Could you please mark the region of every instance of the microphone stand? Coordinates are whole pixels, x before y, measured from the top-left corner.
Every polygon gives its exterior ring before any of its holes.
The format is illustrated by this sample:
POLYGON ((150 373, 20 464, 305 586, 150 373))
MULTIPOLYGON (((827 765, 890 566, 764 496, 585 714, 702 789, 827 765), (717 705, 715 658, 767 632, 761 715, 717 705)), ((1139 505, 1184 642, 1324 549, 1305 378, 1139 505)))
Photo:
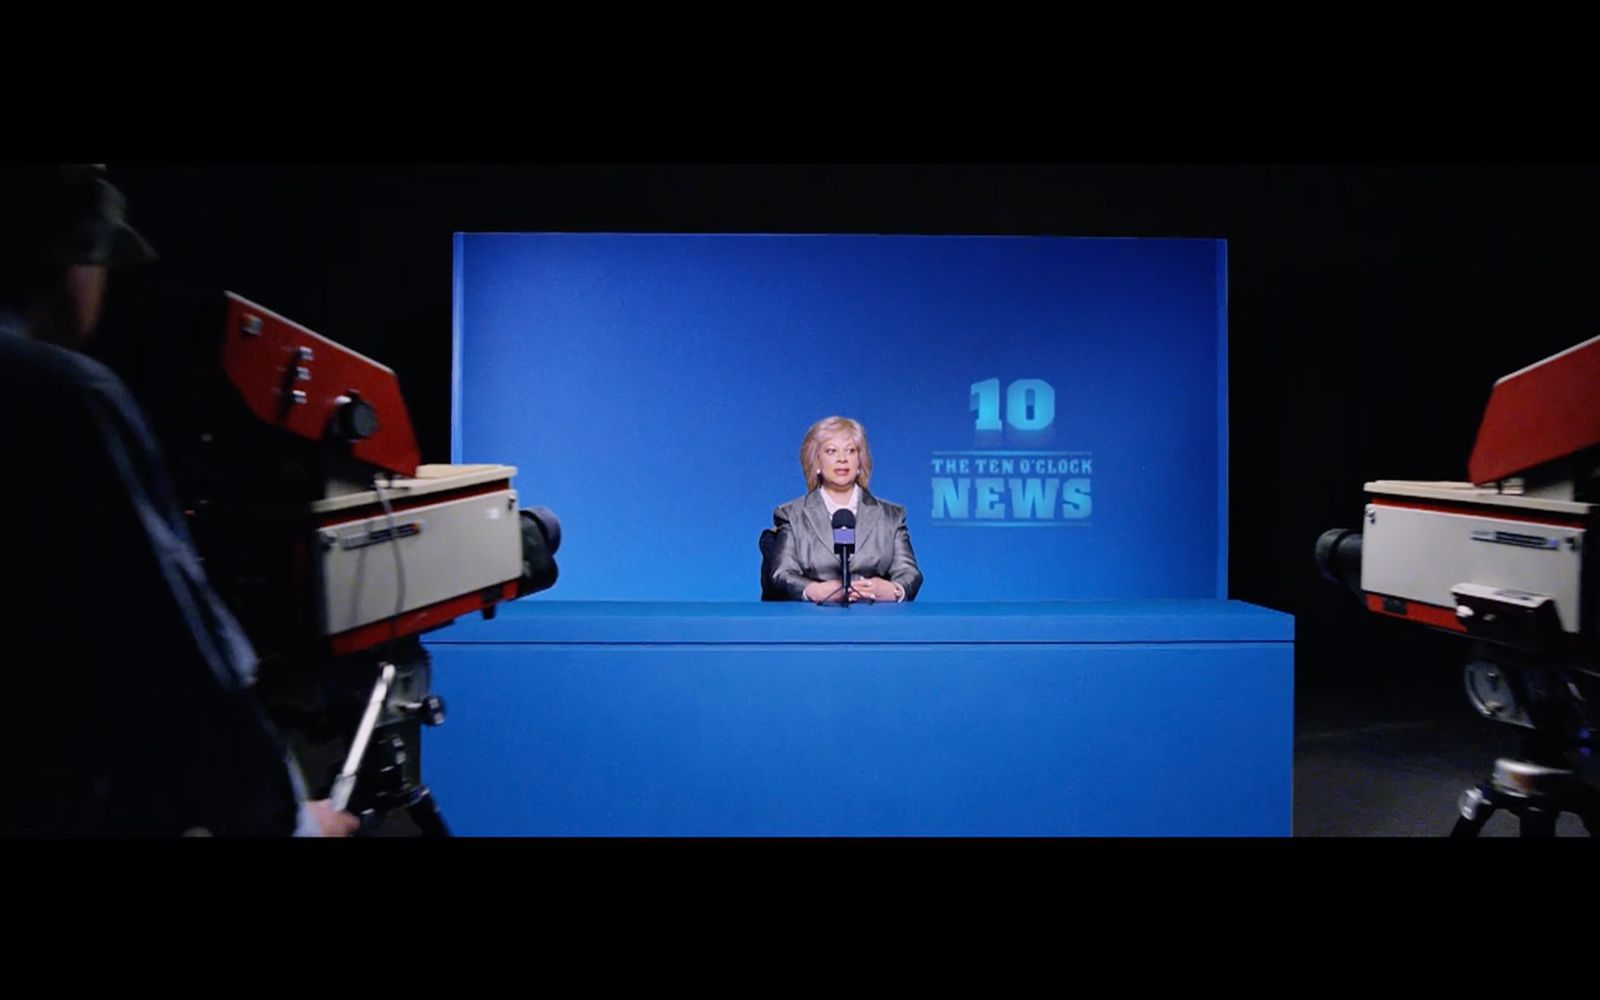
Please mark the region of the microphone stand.
MULTIPOLYGON (((855 548, 855 516, 847 508, 834 512, 832 524, 835 551, 840 560, 842 583, 841 588, 833 593, 840 594, 841 606, 848 607, 850 600, 850 560, 855 548)), ((822 603, 832 599, 834 594, 830 594, 822 603)))
POLYGON ((850 586, 850 549, 846 546, 839 546, 837 551, 841 562, 842 585, 817 603, 825 604, 832 600, 835 596, 839 596, 841 606, 848 607, 850 600, 849 590, 850 586))

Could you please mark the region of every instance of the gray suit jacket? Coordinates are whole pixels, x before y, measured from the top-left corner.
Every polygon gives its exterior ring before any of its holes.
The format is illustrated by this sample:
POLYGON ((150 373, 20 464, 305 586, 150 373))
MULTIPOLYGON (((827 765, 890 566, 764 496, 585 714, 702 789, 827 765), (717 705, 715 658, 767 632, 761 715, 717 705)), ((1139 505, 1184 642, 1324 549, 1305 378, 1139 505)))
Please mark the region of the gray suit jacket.
MULTIPOLYGON (((839 580, 839 561, 833 549, 831 520, 819 489, 776 508, 773 515, 778 542, 772 577, 794 600, 804 600, 804 587, 813 581, 839 580)), ((905 588, 905 601, 914 600, 923 579, 911 545, 903 507, 876 499, 863 487, 857 515, 856 549, 850 563, 852 579, 858 575, 889 579, 905 588)))

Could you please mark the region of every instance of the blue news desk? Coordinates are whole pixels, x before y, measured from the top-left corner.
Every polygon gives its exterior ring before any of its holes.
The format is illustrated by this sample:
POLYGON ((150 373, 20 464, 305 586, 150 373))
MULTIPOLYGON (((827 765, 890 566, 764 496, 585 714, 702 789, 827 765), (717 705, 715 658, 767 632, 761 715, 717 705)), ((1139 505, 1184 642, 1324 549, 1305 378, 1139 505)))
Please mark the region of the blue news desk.
POLYGON ((1198 600, 889 605, 842 608, 792 604, 564 602, 534 596, 502 607, 495 620, 465 619, 425 639, 434 664, 433 690, 446 699, 448 721, 424 734, 423 773, 455 834, 504 836, 1123 836, 1287 836, 1291 831, 1293 670, 1291 616, 1238 602, 1198 600))

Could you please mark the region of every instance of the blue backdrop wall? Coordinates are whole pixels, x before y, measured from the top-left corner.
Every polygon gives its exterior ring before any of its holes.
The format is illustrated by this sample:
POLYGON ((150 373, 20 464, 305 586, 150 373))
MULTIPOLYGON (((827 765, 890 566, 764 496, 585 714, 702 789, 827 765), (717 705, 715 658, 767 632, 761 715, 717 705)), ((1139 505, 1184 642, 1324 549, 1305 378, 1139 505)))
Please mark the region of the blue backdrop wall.
POLYGON ((564 521, 560 583, 540 600, 756 600, 759 536, 775 506, 804 492, 797 448, 808 425, 825 415, 850 415, 866 425, 874 459, 873 494, 904 506, 925 582, 920 600, 953 601, 1226 596, 1226 251, 1216 240, 800 235, 491 234, 456 235, 452 461, 515 464, 522 502, 552 506, 564 521))

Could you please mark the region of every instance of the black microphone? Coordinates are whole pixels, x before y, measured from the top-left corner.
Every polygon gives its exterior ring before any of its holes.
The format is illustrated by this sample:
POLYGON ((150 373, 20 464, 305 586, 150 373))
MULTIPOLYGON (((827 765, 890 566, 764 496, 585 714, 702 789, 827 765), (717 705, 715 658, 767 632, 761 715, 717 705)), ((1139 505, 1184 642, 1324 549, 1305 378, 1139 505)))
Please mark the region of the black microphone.
POLYGON ((850 560, 855 550, 855 516, 849 509, 841 508, 832 515, 832 522, 834 549, 841 562, 842 591, 841 603, 848 604, 850 587, 850 560))

